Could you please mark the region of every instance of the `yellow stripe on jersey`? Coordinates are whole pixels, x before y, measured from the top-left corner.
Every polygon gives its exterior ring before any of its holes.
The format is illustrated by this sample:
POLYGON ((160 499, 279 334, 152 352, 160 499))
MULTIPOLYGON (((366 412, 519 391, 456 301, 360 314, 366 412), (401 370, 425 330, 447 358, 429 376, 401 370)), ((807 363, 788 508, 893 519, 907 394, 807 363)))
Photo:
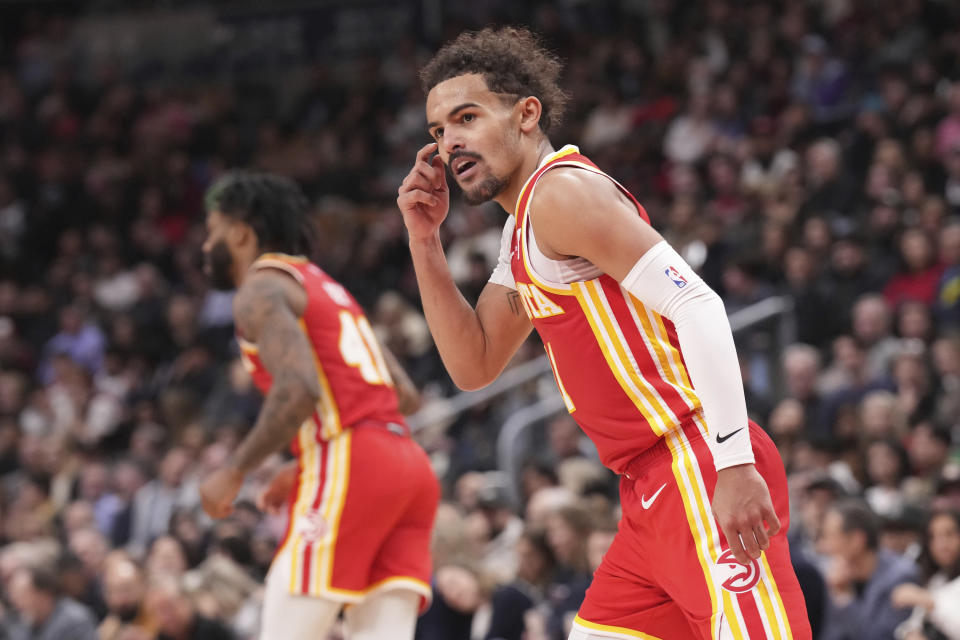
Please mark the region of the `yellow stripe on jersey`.
POLYGON ((261 260, 272 260, 284 262, 291 264, 303 264, 309 261, 307 257, 300 255, 294 255, 278 252, 269 252, 261 255, 255 263, 261 260))
POLYGON ((674 458, 673 465, 674 473, 681 485, 681 496, 688 514, 688 521, 692 517, 696 527, 691 528, 697 547, 698 555, 710 593, 713 608, 712 625, 713 634, 718 632, 719 617, 721 612, 728 623, 735 638, 744 638, 745 625, 742 612, 736 597, 729 592, 717 586, 714 580, 713 569, 721 552, 720 537, 709 507, 709 496, 699 469, 699 464, 691 444, 681 429, 666 435, 668 446, 674 458))
POLYGON ((311 346, 311 353, 314 360, 321 392, 319 402, 321 425, 321 438, 328 440, 334 437, 342 431, 338 408, 330 384, 311 339, 305 321, 301 318, 299 322, 300 327, 311 346))
POLYGON ((574 289, 611 370, 626 393, 658 436, 674 429, 678 421, 662 398, 641 373, 602 291, 597 280, 575 284, 574 289))
POLYGON ((776 618, 769 591, 766 582, 761 579, 755 587, 753 592, 755 603, 767 636, 773 640, 784 640, 780 626, 776 618))
POLYGON ((301 541, 295 528, 300 520, 306 513, 314 500, 319 489, 319 475, 318 444, 315 437, 317 425, 312 417, 305 420, 298 431, 298 440, 300 452, 301 472, 300 484, 290 523, 291 531, 287 543, 291 547, 290 593, 299 593, 300 580, 301 576, 299 572, 303 566, 303 559, 300 551, 301 541))
POLYGON ((628 309, 649 351, 655 355, 654 361, 662 378, 672 386, 691 410, 699 408, 699 402, 692 389, 686 388, 680 380, 677 364, 672 358, 671 350, 672 348, 665 330, 661 332, 655 323, 651 321, 650 312, 641 302, 621 287, 621 291, 627 303, 628 309))
POLYGON ((584 619, 577 614, 572 622, 576 625, 588 630, 603 632, 607 634, 615 634, 614 637, 618 637, 626 639, 657 640, 661 639, 650 634, 627 628, 600 624, 591 622, 584 619))
POLYGON ((762 579, 768 586, 774 597, 774 615, 784 635, 783 637, 788 640, 793 640, 792 628, 790 624, 789 616, 784 606, 771 568, 769 564, 765 553, 762 553, 760 560, 762 571, 762 579))
POLYGON ((682 445, 676 435, 672 433, 666 436, 667 444, 672 456, 672 462, 671 467, 676 481, 687 518, 688 527, 694 539, 697 556, 706 581, 711 603, 711 630, 717 630, 717 620, 720 610, 717 600, 717 594, 712 575, 713 558, 710 553, 710 548, 704 523, 696 506, 696 498, 690 485, 690 478, 685 469, 685 462, 682 455, 682 445))
POLYGON ((553 352, 550 344, 548 341, 545 346, 554 375, 554 376, 568 412, 572 413, 576 411, 576 408, 571 398, 568 394, 562 382, 553 352))
POLYGON ((323 520, 328 526, 328 532, 317 546, 318 566, 314 578, 313 595, 321 596, 331 589, 331 579, 334 561, 334 555, 339 532, 339 524, 346 499, 350 468, 351 441, 352 431, 346 430, 329 443, 336 470, 331 477, 330 492, 321 512, 323 520))

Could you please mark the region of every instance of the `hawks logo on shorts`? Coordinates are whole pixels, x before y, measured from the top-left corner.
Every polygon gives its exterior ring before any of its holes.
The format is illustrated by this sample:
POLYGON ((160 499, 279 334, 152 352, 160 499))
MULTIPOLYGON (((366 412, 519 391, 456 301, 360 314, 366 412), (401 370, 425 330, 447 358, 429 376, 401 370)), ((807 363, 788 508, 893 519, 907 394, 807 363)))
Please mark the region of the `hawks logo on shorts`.
POLYGON ((743 593, 751 591, 759 582, 761 575, 758 561, 754 558, 748 566, 737 561, 732 551, 728 549, 718 558, 716 565, 721 576, 726 578, 720 583, 722 587, 728 591, 735 593, 743 593))
POLYGON ((306 513, 299 521, 296 528, 298 534, 307 542, 315 542, 321 539, 329 533, 330 529, 328 522, 318 510, 313 510, 306 513))

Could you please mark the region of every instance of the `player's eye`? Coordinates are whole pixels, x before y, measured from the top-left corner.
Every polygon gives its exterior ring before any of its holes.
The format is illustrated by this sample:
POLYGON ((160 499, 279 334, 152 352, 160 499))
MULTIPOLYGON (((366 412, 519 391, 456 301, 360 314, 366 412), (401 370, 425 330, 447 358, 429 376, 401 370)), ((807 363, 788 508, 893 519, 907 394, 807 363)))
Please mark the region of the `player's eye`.
POLYGON ((443 137, 443 132, 444 132, 443 128, 437 128, 434 132, 433 137, 438 140, 443 137))
POLYGON ((472 121, 475 119, 475 115, 471 113, 464 113, 462 117, 463 122, 467 123, 472 121))

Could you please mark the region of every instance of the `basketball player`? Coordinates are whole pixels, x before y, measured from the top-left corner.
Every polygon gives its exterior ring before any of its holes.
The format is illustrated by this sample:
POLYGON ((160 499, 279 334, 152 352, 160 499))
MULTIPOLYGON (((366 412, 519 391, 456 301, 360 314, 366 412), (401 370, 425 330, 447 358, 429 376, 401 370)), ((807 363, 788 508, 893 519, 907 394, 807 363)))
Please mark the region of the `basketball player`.
POLYGON ((235 288, 234 317, 243 360, 266 399, 255 424, 224 466, 203 479, 200 490, 205 510, 215 519, 228 515, 245 476, 272 453, 290 443, 297 460, 297 473, 281 472, 269 488, 264 503, 275 507, 284 488, 291 485, 289 528, 267 575, 261 640, 314 640, 325 637, 346 604, 346 623, 354 640, 411 640, 418 612, 430 597, 430 536, 440 490, 426 454, 412 439, 400 413, 393 380, 403 374, 396 368, 391 372, 368 321, 358 304, 342 286, 300 254, 305 251, 303 236, 308 210, 305 199, 292 181, 267 175, 232 173, 217 181, 206 194, 208 236, 203 247, 208 274, 218 288, 235 288))
POLYGON ((557 84, 560 65, 527 31, 507 28, 463 34, 442 48, 422 71, 430 144, 424 146, 399 190, 398 204, 404 217, 426 317, 443 360, 453 380, 469 390, 494 381, 534 326, 541 337, 567 409, 596 444, 604 464, 619 474, 623 516, 616 538, 596 573, 571 631, 570 639, 613 638, 811 638, 803 598, 791 566, 786 537, 788 502, 784 468, 772 441, 748 418, 733 339, 721 300, 653 229, 643 208, 628 192, 570 145, 555 151, 546 133, 560 119, 565 97, 557 84), (504 229, 500 261, 473 309, 458 291, 447 266, 437 231, 450 206, 445 170, 449 171, 470 205, 494 200, 510 214, 504 229))

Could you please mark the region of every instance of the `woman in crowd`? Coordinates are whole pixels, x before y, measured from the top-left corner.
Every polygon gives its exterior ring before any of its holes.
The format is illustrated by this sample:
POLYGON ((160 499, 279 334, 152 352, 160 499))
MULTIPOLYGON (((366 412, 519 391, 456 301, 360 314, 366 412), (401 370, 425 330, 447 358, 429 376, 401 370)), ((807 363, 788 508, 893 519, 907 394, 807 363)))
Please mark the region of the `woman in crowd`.
POLYGON ((894 590, 891 597, 893 605, 898 608, 913 607, 914 611, 910 618, 898 627, 897 635, 900 640, 960 640, 960 510, 940 510, 933 513, 927 527, 926 538, 920 560, 926 580, 924 587, 912 584, 904 584, 894 590))

